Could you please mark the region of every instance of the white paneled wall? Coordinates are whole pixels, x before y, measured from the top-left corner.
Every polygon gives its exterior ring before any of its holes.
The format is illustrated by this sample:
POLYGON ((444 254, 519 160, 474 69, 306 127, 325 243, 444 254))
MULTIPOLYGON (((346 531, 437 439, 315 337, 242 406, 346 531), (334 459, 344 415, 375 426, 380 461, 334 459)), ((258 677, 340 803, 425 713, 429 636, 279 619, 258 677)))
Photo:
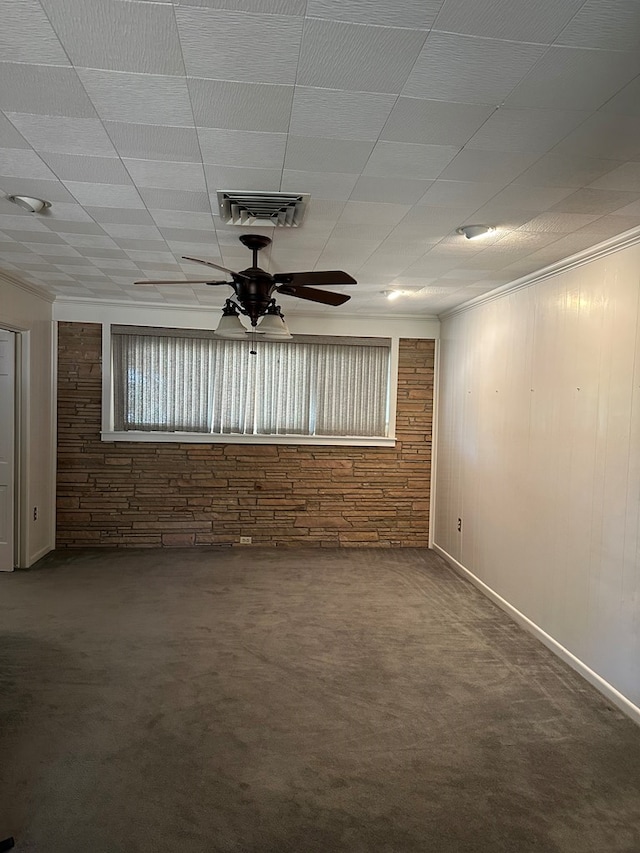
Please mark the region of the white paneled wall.
POLYGON ((640 245, 623 249, 444 319, 441 330, 438 442, 433 544, 519 612, 578 660, 573 663, 612 696, 640 707, 640 245), (457 532, 457 519, 462 518, 462 532, 457 532))

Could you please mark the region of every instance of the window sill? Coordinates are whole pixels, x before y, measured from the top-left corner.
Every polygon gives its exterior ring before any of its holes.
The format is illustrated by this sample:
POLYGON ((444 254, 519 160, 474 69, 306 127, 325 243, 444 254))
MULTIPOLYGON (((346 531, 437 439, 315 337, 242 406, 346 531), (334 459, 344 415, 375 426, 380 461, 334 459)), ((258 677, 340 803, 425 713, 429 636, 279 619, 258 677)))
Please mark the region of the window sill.
POLYGON ((204 433, 122 431, 124 432, 101 431, 101 440, 105 442, 137 442, 160 443, 172 442, 182 444, 193 443, 216 444, 241 444, 254 445, 259 444, 306 445, 359 446, 395 447, 396 441, 395 437, 335 436, 269 435, 208 434, 204 433))

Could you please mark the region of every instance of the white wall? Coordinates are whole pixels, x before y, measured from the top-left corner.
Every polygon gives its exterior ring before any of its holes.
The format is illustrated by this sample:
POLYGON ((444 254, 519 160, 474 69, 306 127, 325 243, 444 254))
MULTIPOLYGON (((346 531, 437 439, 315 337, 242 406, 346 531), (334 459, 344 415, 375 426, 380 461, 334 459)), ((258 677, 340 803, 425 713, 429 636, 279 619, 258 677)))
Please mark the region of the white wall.
POLYGON ((21 333, 23 363, 20 392, 21 401, 20 408, 21 420, 18 468, 21 488, 19 513, 21 528, 19 540, 19 566, 28 567, 54 547, 55 541, 55 359, 51 300, 36 290, 0 274, 0 326, 21 333), (38 507, 38 521, 33 521, 33 507, 38 507))
POLYGON ((531 285, 502 295, 445 319, 441 325, 438 439, 433 545, 503 600, 499 603, 524 615, 539 636, 640 722, 640 318, 640 246, 633 245, 531 285), (457 519, 462 518, 462 533, 456 532, 457 519))

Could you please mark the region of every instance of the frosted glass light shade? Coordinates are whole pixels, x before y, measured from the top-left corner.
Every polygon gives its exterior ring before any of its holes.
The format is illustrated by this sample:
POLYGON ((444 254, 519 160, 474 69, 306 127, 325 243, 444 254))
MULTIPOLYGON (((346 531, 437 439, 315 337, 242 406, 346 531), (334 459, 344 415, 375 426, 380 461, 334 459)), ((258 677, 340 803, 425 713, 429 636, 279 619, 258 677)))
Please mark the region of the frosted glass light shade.
POLYGON ((260 321, 256 330, 264 340, 281 340, 293 338, 287 326, 283 317, 277 314, 266 314, 260 321))
POLYGON ((217 337, 227 339, 245 339, 247 336, 247 330, 241 322, 237 314, 231 314, 227 315, 223 315, 214 333, 217 337))

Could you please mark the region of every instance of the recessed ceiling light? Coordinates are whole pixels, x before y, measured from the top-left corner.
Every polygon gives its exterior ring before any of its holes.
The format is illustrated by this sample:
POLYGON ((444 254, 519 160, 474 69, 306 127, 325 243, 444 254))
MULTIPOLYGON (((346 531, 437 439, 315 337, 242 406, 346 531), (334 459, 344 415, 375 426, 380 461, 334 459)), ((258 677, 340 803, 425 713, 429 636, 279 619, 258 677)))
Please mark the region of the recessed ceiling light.
POLYGON ((386 290, 381 292, 386 296, 388 300, 392 301, 404 295, 404 291, 400 290, 386 290))
POLYGON ((476 224, 478 225, 468 225, 459 227, 456 229, 456 233, 463 235, 468 239, 476 239, 487 235, 495 231, 495 227, 476 224))
POLYGON ((51 203, 47 201, 38 198, 18 195, 10 195, 6 198, 13 203, 32 213, 39 213, 46 209, 51 207, 51 203))

